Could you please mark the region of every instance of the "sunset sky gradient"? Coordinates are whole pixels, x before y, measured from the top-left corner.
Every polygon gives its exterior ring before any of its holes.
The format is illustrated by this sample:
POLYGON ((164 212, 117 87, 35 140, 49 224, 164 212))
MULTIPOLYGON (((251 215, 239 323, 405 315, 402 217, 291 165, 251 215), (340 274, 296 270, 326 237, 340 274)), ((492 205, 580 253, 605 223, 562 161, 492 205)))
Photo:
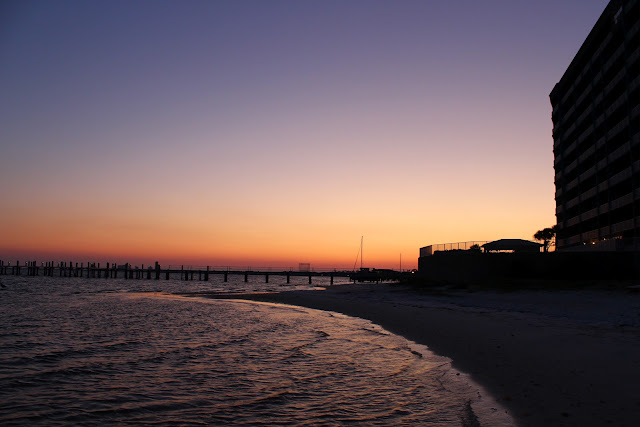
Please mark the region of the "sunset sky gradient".
POLYGON ((548 97, 608 2, 604 0, 240 1, 26 1, 0 2, 0 178, 2 183, 0 260, 59 260, 237 266, 294 266, 307 261, 314 267, 353 267, 363 235, 365 265, 380 268, 398 268, 401 253, 404 268, 416 267, 419 247, 437 243, 505 238, 531 239, 535 231, 555 224, 551 109, 548 97))

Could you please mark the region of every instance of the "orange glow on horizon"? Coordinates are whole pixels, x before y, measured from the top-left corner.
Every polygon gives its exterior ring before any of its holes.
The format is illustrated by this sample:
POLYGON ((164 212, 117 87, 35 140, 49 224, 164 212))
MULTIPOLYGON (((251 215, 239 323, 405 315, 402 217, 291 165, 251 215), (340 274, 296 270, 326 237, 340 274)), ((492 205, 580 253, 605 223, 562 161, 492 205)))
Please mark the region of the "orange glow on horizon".
MULTIPOLYGON (((4 227, 0 249, 0 259, 53 260, 131 263, 149 265, 158 260, 162 264, 182 265, 295 267, 300 263, 311 263, 312 267, 353 269, 360 246, 360 237, 364 235, 364 266, 376 268, 399 268, 402 255, 402 269, 416 268, 420 247, 439 243, 506 238, 531 239, 535 231, 553 224, 553 198, 542 197, 532 189, 511 190, 509 181, 487 180, 468 181, 452 176, 445 190, 436 179, 421 186, 430 197, 409 197, 405 191, 380 198, 374 190, 367 196, 335 193, 330 202, 309 198, 308 203, 301 203, 303 196, 292 202, 282 195, 253 199, 249 195, 229 196, 219 201, 201 200, 200 193, 186 191, 167 202, 161 192, 147 192, 140 203, 134 196, 112 192, 88 204, 65 197, 46 200, 46 212, 39 201, 28 197, 16 198, 3 213, 3 222, 12 226, 4 227), (541 220, 540 210, 550 213, 541 220), (463 199, 456 194, 469 194, 463 199)), ((379 178, 372 175, 373 183, 379 178)))

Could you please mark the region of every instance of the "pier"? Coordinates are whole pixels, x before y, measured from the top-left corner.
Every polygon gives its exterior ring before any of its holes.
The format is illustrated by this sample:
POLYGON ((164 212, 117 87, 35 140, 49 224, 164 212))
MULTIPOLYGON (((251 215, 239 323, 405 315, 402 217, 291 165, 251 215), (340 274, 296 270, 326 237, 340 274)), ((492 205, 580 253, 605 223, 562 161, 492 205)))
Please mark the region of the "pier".
POLYGON ((286 284, 290 283, 292 277, 308 277, 308 283, 312 284, 312 277, 329 277, 332 285, 335 277, 348 277, 352 280, 358 280, 355 272, 333 269, 326 269, 322 271, 299 271, 276 268, 244 269, 231 267, 189 266, 171 266, 164 268, 157 262, 152 266, 133 266, 128 263, 123 264, 109 263, 81 263, 69 261, 45 262, 28 261, 21 264, 19 260, 13 263, 0 260, 0 275, 7 275, 31 277, 37 276, 115 279, 119 278, 129 280, 162 280, 207 281, 213 275, 223 276, 223 281, 227 282, 230 276, 242 276, 245 282, 249 281, 249 276, 262 276, 267 284, 271 276, 286 277, 286 284))

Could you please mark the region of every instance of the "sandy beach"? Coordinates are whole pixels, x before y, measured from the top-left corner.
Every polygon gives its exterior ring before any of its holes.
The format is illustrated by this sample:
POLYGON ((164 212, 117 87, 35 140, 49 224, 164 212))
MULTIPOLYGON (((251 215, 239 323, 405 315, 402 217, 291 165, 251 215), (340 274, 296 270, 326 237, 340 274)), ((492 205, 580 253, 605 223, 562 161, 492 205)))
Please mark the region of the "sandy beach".
POLYGON ((319 291, 291 291, 275 293, 222 295, 218 294, 199 294, 214 298, 230 298, 288 304, 336 312, 369 320, 392 332, 429 347, 435 353, 452 359, 455 368, 467 373, 494 396, 521 426, 636 426, 640 417, 640 293, 625 290, 553 291, 520 291, 516 292, 468 291, 445 289, 418 290, 403 285, 385 284, 352 284, 334 286, 319 291))

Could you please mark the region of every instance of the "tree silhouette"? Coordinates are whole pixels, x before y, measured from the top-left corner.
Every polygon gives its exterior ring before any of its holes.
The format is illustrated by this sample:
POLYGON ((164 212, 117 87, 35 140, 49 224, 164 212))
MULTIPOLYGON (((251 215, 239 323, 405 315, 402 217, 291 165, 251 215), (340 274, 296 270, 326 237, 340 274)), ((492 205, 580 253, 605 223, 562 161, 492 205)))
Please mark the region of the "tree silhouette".
POLYGON ((542 241, 544 245, 544 252, 548 252, 548 250, 556 235, 556 224, 554 226, 537 231, 533 236, 535 240, 542 241))

